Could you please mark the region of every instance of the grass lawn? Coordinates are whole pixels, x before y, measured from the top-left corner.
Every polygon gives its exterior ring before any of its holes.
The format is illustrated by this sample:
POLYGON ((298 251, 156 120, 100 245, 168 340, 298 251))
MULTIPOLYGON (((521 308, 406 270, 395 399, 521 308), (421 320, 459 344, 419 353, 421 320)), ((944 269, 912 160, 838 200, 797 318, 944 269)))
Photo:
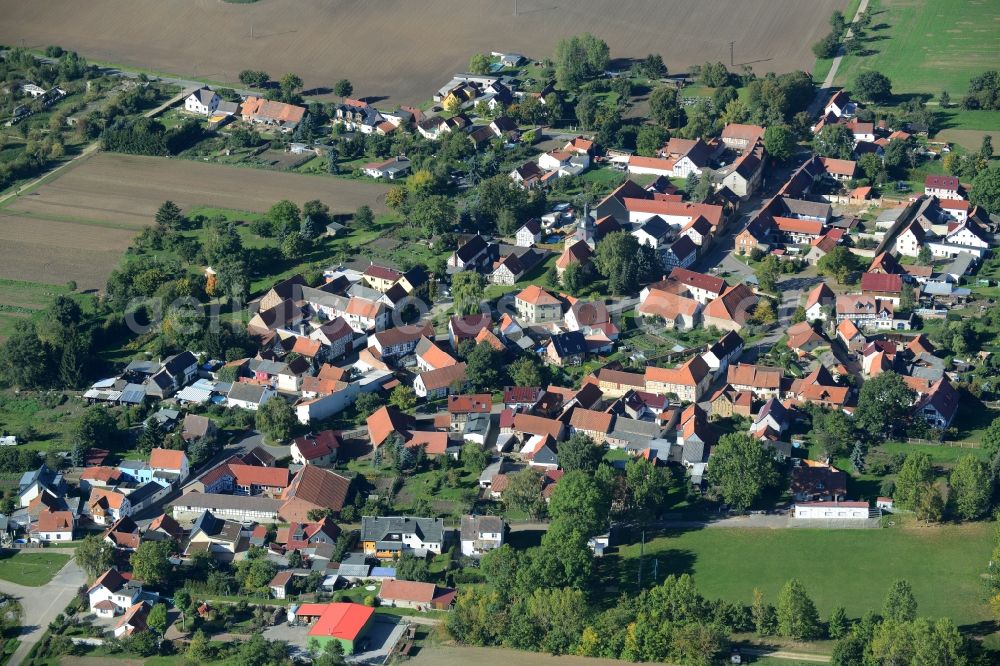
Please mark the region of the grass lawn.
POLYGON ((70 558, 68 554, 21 551, 4 551, 0 556, 0 579, 31 587, 39 587, 47 584, 60 569, 67 563, 70 558))
MULTIPOLYGON (((658 561, 659 581, 669 574, 691 573, 704 596, 750 604, 754 588, 760 588, 772 604, 784 582, 795 576, 803 582, 824 617, 837 605, 843 605, 850 617, 859 617, 868 609, 878 609, 892 580, 902 577, 911 583, 923 617, 951 617, 960 626, 987 621, 992 616, 983 600, 980 573, 988 562, 991 545, 991 525, 984 523, 958 526, 856 530, 771 529, 734 529, 712 528, 685 532, 673 531, 653 539, 647 531, 643 577, 645 585, 651 582, 655 557, 658 561)), ((606 556, 601 564, 625 591, 635 592, 640 545, 623 546, 618 554, 606 556)))
MULTIPOLYGON (((51 304, 55 297, 72 293, 66 285, 56 285, 8 279, 0 279, 0 341, 10 336, 17 322, 23 319, 35 317, 51 304)), ((76 299, 82 301, 86 298, 81 295, 76 299)))
POLYGON ((866 47, 876 53, 865 56, 844 56, 834 83, 848 86, 860 71, 873 70, 883 72, 893 82, 893 92, 898 95, 920 93, 938 96, 945 89, 956 101, 967 91, 970 77, 997 66, 996 45, 1000 39, 1000 23, 996 19, 996 5, 989 2, 955 2, 951 0, 877 0, 871 5, 874 10, 872 25, 866 33, 866 47))
POLYGON ((16 393, 11 389, 0 390, 0 430, 5 430, 21 438, 29 428, 33 431, 27 439, 26 447, 44 452, 51 450, 66 450, 70 448, 69 433, 77 418, 84 410, 83 402, 70 398, 62 397, 60 393, 51 393, 27 391, 16 393))

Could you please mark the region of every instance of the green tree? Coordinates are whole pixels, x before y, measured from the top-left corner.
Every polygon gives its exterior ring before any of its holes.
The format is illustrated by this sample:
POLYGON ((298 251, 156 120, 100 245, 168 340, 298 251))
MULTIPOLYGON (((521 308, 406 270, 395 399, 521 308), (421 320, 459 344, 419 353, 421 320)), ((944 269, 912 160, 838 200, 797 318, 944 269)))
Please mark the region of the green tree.
POLYGON ((990 460, 994 459, 1000 451, 1000 415, 992 420, 990 424, 986 429, 982 438, 982 446, 987 453, 990 460))
POLYGON ((276 232, 282 228, 293 229, 299 229, 301 221, 301 212, 298 206, 289 200, 282 200, 272 205, 267 214, 267 218, 271 221, 273 228, 276 232))
POLYGON ((384 405, 383 401, 376 393, 362 393, 355 398, 355 409, 361 418, 365 419, 384 405))
POLYGON ((848 634, 850 628, 850 623, 845 610, 842 606, 837 606, 832 611, 828 621, 828 634, 830 639, 837 640, 848 634))
POLYGON ((825 410, 813 412, 813 426, 814 440, 828 458, 832 458, 842 454, 846 451, 846 447, 853 437, 853 430, 850 420, 842 410, 825 410))
POLYGON ((613 294, 626 294, 636 292, 639 283, 651 277, 650 272, 655 266, 644 266, 644 247, 651 250, 648 246, 641 246, 635 236, 626 232, 613 232, 604 237, 597 245, 594 259, 594 263, 599 273, 608 279, 608 289, 613 294))
POLYGON ((549 503, 549 513, 552 523, 561 522, 578 530, 588 537, 603 533, 607 529, 610 507, 610 498, 591 473, 583 470, 568 471, 556 486, 549 503))
POLYGON ((477 53, 470 57, 469 68, 469 72, 476 74, 486 74, 490 71, 491 61, 490 56, 484 53, 477 53))
POLYGON ((820 274, 835 278, 838 284, 844 284, 848 282, 851 275, 860 269, 859 259, 846 247, 838 245, 818 260, 817 269, 820 274))
POLYGON ((915 394, 903 381, 899 374, 891 371, 887 371, 865 382, 859 394, 858 404, 854 414, 854 422, 858 430, 865 432, 872 441, 882 441, 902 431, 908 421, 915 394))
POLYGON ((951 103, 951 99, 949 93, 945 90, 940 94, 939 99, 939 103, 940 107, 945 109, 949 107, 951 103))
POLYGON ((396 574, 399 579, 421 582, 426 582, 430 580, 431 576, 426 559, 416 556, 411 553, 405 552, 399 559, 396 564, 396 574))
POLYGON ((585 80, 598 76, 604 72, 609 61, 609 49, 606 43, 590 34, 585 34, 560 40, 556 45, 555 54, 555 70, 557 86, 565 90, 576 90, 585 80))
POLYGON ((897 476, 894 496, 894 500, 901 508, 915 510, 917 506, 921 493, 926 485, 933 482, 934 474, 930 454, 923 452, 913 452, 907 455, 897 476))
POLYGON ((203 631, 199 629, 194 634, 185 653, 185 659, 187 663, 194 664, 199 664, 207 662, 212 658, 213 654, 207 635, 203 631))
POLYGON ((969 198, 972 204, 979 206, 992 215, 1000 214, 1000 166, 995 165, 982 170, 973 178, 969 198))
POLYGON ((677 89, 666 86, 658 86, 652 92, 649 98, 650 116, 656 123, 665 128, 678 126, 681 112, 677 89))
POLYGON ((859 158, 858 162, 858 166, 870 183, 875 184, 882 182, 886 176, 885 170, 881 158, 874 153, 866 153, 859 158))
POLYGON ((813 145, 815 152, 822 156, 848 160, 852 157, 854 146, 854 136, 850 129, 840 124, 826 124, 814 138, 813 145))
POLYGON ((334 94, 342 98, 350 97, 353 92, 353 86, 349 80, 345 79, 341 79, 336 82, 334 86, 334 94))
POLYGON ((813 602, 798 579, 794 578, 786 583, 779 593, 776 607, 778 630, 781 635, 799 640, 811 640, 820 636, 820 626, 818 613, 813 602))
POLYGON ((466 358, 466 373, 469 384, 474 391, 481 392, 493 392, 499 390, 502 386, 503 356, 496 348, 485 342, 475 345, 466 358))
POLYGON ((149 628, 161 637, 165 634, 168 624, 166 603, 155 603, 147 616, 147 624, 149 628))
POLYGON ((105 541, 98 535, 89 535, 76 547, 74 558, 87 575, 89 581, 111 568, 114 561, 115 549, 111 544, 105 541))
POLYGON ((173 546, 171 541, 145 541, 131 554, 129 561, 133 571, 134 578, 143 582, 154 588, 166 582, 171 572, 171 567, 168 557, 173 546))
POLYGON ((891 585, 883 603, 883 618, 900 622, 910 622, 916 618, 917 610, 917 603, 910 585, 906 580, 896 578, 891 585))
POLYGON ((184 226, 184 218, 179 207, 174 202, 167 200, 160 206, 155 215, 155 220, 158 226, 171 230, 178 230, 184 226))
POLYGON ((287 401, 280 397, 276 397, 262 404, 255 414, 255 424, 257 429, 263 433, 269 442, 278 443, 287 441, 292 435, 297 424, 295 412, 287 401))
POLYGON ((581 433, 575 433, 567 441, 559 443, 558 448, 559 465, 567 472, 580 471, 587 473, 595 472, 603 457, 604 452, 602 447, 597 446, 591 438, 581 433))
POLYGON ((454 226, 458 219, 458 211, 450 198, 442 195, 434 195, 419 199, 411 208, 410 219, 421 227, 426 237, 431 237, 453 230, 454 226))
POLYGON ((762 290, 772 294, 777 293, 777 280, 781 273, 781 269, 780 260, 774 255, 768 254, 755 269, 755 274, 758 280, 759 285, 762 290))
POLYGON ((460 458, 465 469, 469 472, 477 475, 483 471, 489 462, 489 456, 482 446, 474 442, 466 442, 462 447, 460 453, 460 458))
POLYGON ((667 67, 664 63, 662 56, 659 54, 649 54, 639 63, 637 67, 640 74, 651 79, 657 79, 665 77, 668 73, 667 67))
MULTIPOLYGON (((532 356, 522 356, 511 363, 508 367, 508 373, 513 384, 517 386, 536 387, 542 386, 543 382, 542 371, 537 361, 532 356)), ((997 446, 1000 447, 1000 419, 998 419, 998 433, 997 446)))
POLYGON ((755 630, 760 636, 769 636, 775 631, 777 622, 775 609, 772 605, 765 603, 764 593, 758 588, 754 588, 753 593, 753 600, 751 606, 751 616, 755 630))
POLYGON ((781 124, 767 127, 764 133, 764 146, 767 153, 775 160, 779 162, 784 162, 791 158, 796 149, 796 141, 795 136, 791 129, 786 125, 781 124))
POLYGON ((479 312, 484 299, 485 281, 480 273, 472 271, 464 271, 453 275, 452 280, 452 293, 456 309, 459 313, 467 315, 479 312))
POLYGON ((637 152, 641 155, 653 157, 657 155, 659 150, 666 144, 670 137, 669 132, 659 125, 644 125, 639 129, 636 139, 636 146, 637 152))
POLYGON ((720 438, 712 456, 713 462, 708 469, 710 481, 718 490, 725 503, 738 511, 744 511, 750 508, 765 491, 777 483, 778 477, 773 458, 755 438, 743 433, 731 433, 720 438))
POLYGON ((541 495, 541 473, 536 469, 529 467, 509 475, 508 484, 502 495, 504 503, 512 510, 525 513, 533 518, 537 518, 544 512, 545 503, 541 495))
POLYGON ((303 81, 299 76, 293 73, 288 73, 281 78, 279 84, 283 92, 287 96, 294 95, 297 91, 303 87, 303 81))
POLYGON ((852 88, 852 93, 858 98, 863 101, 878 103, 887 102, 891 97, 891 91, 892 85, 890 79, 880 72, 871 70, 861 72, 855 77, 852 88))
POLYGON ((665 507, 672 478, 668 470, 642 458, 637 457, 625 462, 625 514, 638 522, 643 523, 656 518, 665 507))
POLYGON ((965 520, 975 520, 985 515, 989 510, 993 493, 993 478, 986 463, 971 454, 963 457, 957 463, 950 476, 951 494, 957 514, 965 520))
POLYGON ((925 483, 917 492, 917 497, 915 511, 916 518, 921 521, 928 522, 939 522, 943 519, 945 508, 944 500, 940 490, 934 483, 925 483))
POLYGON ((353 219, 355 226, 360 230, 367 230, 371 229, 374 223, 374 215, 371 208, 367 205, 363 205, 358 208, 354 214, 353 219))
POLYGON ((601 117, 601 103, 599 98, 594 95, 588 94, 581 94, 575 108, 575 114, 581 127, 592 130, 598 126, 598 122, 601 117))
POLYGON ((533 560, 536 579, 544 582, 549 587, 571 587, 584 590, 590 585, 593 568, 593 557, 588 545, 588 535, 569 520, 559 520, 550 524, 549 528, 543 536, 541 548, 533 560))
POLYGON ((413 388, 400 384, 391 391, 388 402, 391 406, 395 407, 401 411, 410 413, 416 408, 417 398, 413 388))
POLYGON ((35 322, 22 320, 16 322, 9 338, 0 345, 0 376, 6 383, 19 388, 39 388, 51 382, 50 357, 50 347, 39 337, 35 322))
POLYGON ((838 640, 834 647, 831 657, 831 662, 832 666, 856 666, 863 663, 865 648, 865 641, 861 638, 853 634, 847 634, 838 640))
POLYGON ((282 239, 280 247, 281 255, 287 259, 297 259, 307 250, 307 244, 306 239, 299 233, 289 233, 282 239))

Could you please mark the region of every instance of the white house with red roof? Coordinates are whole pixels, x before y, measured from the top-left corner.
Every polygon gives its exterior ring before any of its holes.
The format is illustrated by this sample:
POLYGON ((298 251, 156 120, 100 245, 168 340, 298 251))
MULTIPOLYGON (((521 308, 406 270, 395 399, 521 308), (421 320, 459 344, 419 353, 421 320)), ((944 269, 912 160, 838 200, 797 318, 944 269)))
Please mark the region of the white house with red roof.
POLYGON ((188 476, 190 471, 188 458, 183 451, 165 449, 161 448, 155 448, 151 451, 149 464, 154 476, 156 476, 158 471, 169 477, 175 475, 178 482, 183 482, 188 476))
POLYGON ((925 179, 925 185, 924 194, 927 196, 935 196, 941 199, 962 199, 960 192, 960 183, 958 177, 943 175, 928 175, 925 179))
POLYGON ((132 582, 130 574, 122 574, 116 569, 112 568, 103 573, 87 591, 90 609, 99 617, 106 618, 111 618, 123 613, 136 603, 142 593, 142 586, 132 582))

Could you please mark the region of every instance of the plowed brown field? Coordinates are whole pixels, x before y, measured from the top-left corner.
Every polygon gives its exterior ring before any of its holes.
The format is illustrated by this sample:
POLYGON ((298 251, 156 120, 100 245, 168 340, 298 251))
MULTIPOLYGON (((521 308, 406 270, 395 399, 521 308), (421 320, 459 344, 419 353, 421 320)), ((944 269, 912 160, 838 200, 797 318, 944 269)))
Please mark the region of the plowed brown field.
POLYGON ((30 193, 19 196, 0 210, 0 278, 59 284, 75 279, 81 289, 101 289, 136 231, 151 224, 157 207, 170 198, 184 209, 201 206, 264 212, 276 201, 286 198, 301 204, 311 199, 321 199, 336 213, 350 213, 365 203, 378 212, 385 210, 383 199, 387 186, 368 182, 198 163, 184 160, 99 153, 72 167, 30 193))
POLYGON ((849 0, 517 0, 518 16, 514 16, 514 0, 265 0, 252 4, 233 4, 215 0, 48 0, 44 1, 0 0, 0 39, 1 43, 39 47, 55 43, 94 59, 187 76, 234 83, 241 69, 263 69, 276 78, 290 71, 301 75, 307 88, 329 86, 342 77, 352 80, 359 95, 390 97, 395 102, 416 103, 426 99, 456 71, 464 70, 473 52, 516 51, 540 59, 551 55, 559 38, 588 31, 608 41, 613 57, 642 57, 649 53, 661 53, 671 71, 710 60, 729 62, 731 40, 735 42, 735 65, 751 64, 757 72, 811 69, 814 59, 809 46, 828 31, 828 19, 834 9, 845 10, 849 0))
POLYGON ((156 210, 166 200, 172 200, 183 208, 203 206, 265 212, 278 200, 288 199, 300 204, 311 199, 321 199, 335 213, 350 213, 365 203, 378 213, 385 209, 383 201, 387 186, 371 182, 208 164, 186 160, 104 153, 100 153, 8 205, 6 209, 52 219, 93 221, 138 229, 150 225, 156 210))
POLYGON ((0 215, 0 278, 50 284, 64 284, 71 280, 76 281, 80 290, 103 289, 108 276, 129 244, 134 232, 127 230, 23 217, 4 209, 0 215))

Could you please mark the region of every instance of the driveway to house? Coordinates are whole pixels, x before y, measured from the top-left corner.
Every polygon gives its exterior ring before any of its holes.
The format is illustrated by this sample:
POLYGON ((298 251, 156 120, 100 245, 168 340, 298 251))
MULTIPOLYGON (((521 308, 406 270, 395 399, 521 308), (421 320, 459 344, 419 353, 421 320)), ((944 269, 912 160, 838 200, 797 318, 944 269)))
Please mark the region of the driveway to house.
MULTIPOLYGON (((19 636, 20 644, 9 662, 12 666, 16 666, 24 661, 32 648, 41 638, 49 624, 62 612, 76 594, 79 587, 86 583, 86 576, 72 557, 67 564, 45 586, 37 587, 24 586, 0 579, 0 591, 16 598, 23 607, 22 629, 19 636)), ((52 552, 63 552, 72 555, 74 549, 60 549, 52 552)))

